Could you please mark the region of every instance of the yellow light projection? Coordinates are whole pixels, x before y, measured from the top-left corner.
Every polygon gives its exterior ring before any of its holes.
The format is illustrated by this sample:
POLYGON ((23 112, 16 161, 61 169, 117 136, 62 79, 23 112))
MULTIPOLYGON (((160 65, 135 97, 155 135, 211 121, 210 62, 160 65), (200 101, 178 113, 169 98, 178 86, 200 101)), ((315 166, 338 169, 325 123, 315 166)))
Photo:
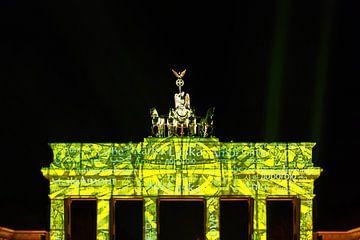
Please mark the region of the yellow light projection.
POLYGON ((43 175, 50 181, 51 217, 50 230, 51 240, 65 239, 64 220, 64 199, 73 198, 96 198, 98 202, 97 233, 97 240, 110 240, 110 199, 115 198, 143 198, 145 206, 144 221, 144 240, 154 240, 158 238, 157 227, 157 199, 164 197, 187 198, 203 198, 206 202, 205 234, 207 240, 215 240, 220 238, 219 221, 219 197, 237 196, 252 197, 254 201, 253 239, 260 240, 266 240, 266 198, 296 198, 300 200, 300 240, 312 239, 312 205, 314 181, 321 174, 321 169, 312 165, 312 149, 315 143, 243 143, 221 142, 216 138, 184 137, 176 137, 158 138, 150 137, 139 143, 51 143, 54 159, 49 168, 42 168, 43 175))

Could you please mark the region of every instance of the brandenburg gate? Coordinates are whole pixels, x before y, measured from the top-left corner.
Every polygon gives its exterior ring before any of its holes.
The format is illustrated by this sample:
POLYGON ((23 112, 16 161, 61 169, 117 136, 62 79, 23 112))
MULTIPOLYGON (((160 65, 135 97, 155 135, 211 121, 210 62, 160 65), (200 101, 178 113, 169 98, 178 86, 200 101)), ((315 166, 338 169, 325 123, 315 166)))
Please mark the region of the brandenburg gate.
POLYGON ((190 96, 182 91, 184 73, 174 72, 180 92, 175 94, 175 107, 165 116, 158 115, 156 108, 151 110, 152 126, 152 136, 138 143, 50 143, 53 153, 53 161, 50 166, 42 169, 42 173, 50 181, 50 190, 49 197, 51 201, 50 226, 50 240, 72 239, 70 227, 69 204, 74 200, 82 200, 91 199, 96 201, 96 239, 101 240, 115 239, 114 235, 113 200, 137 199, 143 201, 143 239, 148 240, 162 239, 159 233, 159 202, 167 199, 184 200, 201 200, 204 204, 204 234, 199 239, 217 240, 221 236, 220 221, 220 201, 228 199, 246 199, 249 203, 249 220, 248 239, 267 240, 267 202, 275 200, 286 200, 294 203, 293 222, 293 239, 310 240, 313 234, 312 211, 314 192, 314 182, 320 175, 321 169, 312 164, 312 150, 316 143, 308 142, 222 142, 213 135, 213 108, 209 109, 205 118, 198 118, 190 106, 190 96))

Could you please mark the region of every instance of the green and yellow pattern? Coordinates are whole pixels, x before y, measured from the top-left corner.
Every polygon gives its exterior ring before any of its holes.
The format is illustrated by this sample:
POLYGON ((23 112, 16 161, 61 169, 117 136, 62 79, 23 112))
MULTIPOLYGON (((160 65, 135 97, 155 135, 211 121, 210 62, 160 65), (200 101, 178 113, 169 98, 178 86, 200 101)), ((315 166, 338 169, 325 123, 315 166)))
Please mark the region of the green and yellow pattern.
POLYGON ((137 143, 51 143, 54 159, 49 168, 43 168, 42 173, 50 182, 51 216, 51 224, 50 228, 51 240, 60 240, 65 239, 64 226, 64 199, 75 198, 96 198, 98 203, 97 240, 110 240, 110 199, 115 198, 143 198, 145 206, 144 221, 144 240, 157 240, 157 199, 164 197, 189 198, 203 198, 206 202, 206 239, 211 240, 219 239, 219 198, 226 196, 241 196, 253 198, 254 204, 253 239, 266 239, 266 198, 300 198, 300 239, 311 239, 312 229, 312 204, 314 185, 314 180, 320 176, 321 169, 312 165, 312 149, 315 143, 249 143, 221 142, 216 138, 179 137, 145 138, 143 142, 137 143))

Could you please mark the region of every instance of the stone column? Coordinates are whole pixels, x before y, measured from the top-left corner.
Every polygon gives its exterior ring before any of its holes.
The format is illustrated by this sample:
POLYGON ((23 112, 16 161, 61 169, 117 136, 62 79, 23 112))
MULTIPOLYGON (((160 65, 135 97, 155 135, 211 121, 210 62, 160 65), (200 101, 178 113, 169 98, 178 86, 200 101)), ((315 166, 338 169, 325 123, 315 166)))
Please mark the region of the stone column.
POLYGON ((50 208, 50 240, 65 240, 65 226, 64 203, 64 199, 51 199, 50 208))
POLYGON ((156 240, 157 238, 157 198, 150 197, 146 197, 144 198, 145 210, 144 229, 144 239, 147 240, 156 240))
POLYGON ((208 197, 210 198, 206 198, 206 212, 207 210, 206 219, 206 230, 205 234, 207 240, 219 240, 220 238, 219 223, 220 210, 219 212, 220 206, 219 207, 220 203, 219 197, 208 197))
POLYGON ((253 225, 253 239, 256 240, 266 240, 266 198, 264 197, 254 198, 254 206, 253 225))
POLYGON ((108 198, 99 198, 101 199, 97 199, 97 240, 110 240, 110 199, 108 198))
POLYGON ((313 200, 311 199, 300 199, 300 240, 306 240, 313 239, 313 225, 312 212, 313 200))

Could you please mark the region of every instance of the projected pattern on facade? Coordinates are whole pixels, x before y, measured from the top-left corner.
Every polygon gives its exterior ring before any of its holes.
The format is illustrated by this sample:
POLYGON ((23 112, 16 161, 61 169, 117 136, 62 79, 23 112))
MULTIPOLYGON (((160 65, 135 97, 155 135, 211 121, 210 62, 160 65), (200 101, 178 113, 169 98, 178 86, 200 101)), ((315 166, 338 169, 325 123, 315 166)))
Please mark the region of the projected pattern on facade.
POLYGON ((157 239, 157 213, 156 209, 157 199, 163 197, 175 197, 180 198, 191 197, 204 198, 206 202, 206 239, 219 239, 219 200, 221 196, 246 196, 254 199, 253 239, 266 239, 266 199, 270 197, 295 197, 300 199, 300 240, 312 239, 312 214, 313 184, 315 179, 320 175, 321 169, 312 165, 312 149, 315 143, 243 143, 221 142, 216 138, 179 137, 159 138, 146 138, 140 143, 57 143, 51 144, 53 151, 54 159, 49 168, 43 168, 42 172, 50 181, 51 217, 50 229, 51 239, 65 239, 64 212, 64 199, 71 198, 96 198, 98 202, 97 233, 97 239, 110 239, 110 198, 143 198, 145 206, 144 221, 144 239, 149 240, 157 239))

